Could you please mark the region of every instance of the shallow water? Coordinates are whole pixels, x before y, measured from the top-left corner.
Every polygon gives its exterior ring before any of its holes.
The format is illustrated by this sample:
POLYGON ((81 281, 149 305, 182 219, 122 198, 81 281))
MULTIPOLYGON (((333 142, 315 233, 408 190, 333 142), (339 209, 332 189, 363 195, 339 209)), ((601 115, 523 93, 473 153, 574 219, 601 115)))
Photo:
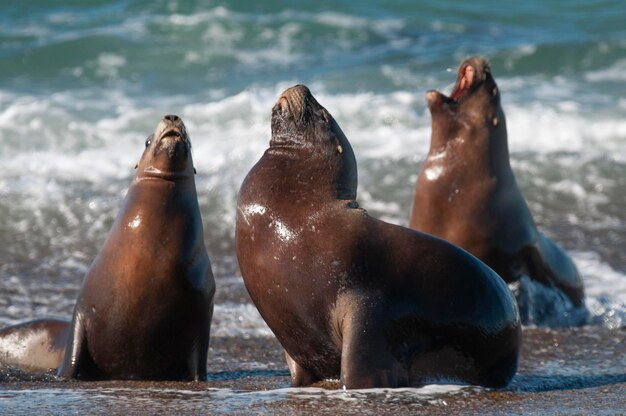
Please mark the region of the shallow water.
POLYGON ((402 389, 381 389, 346 391, 329 389, 337 386, 331 383, 323 388, 289 388, 289 377, 282 360, 282 350, 273 337, 256 337, 248 339, 237 337, 215 337, 211 343, 208 381, 195 383, 181 382, 77 382, 57 381, 51 376, 38 376, 33 380, 14 371, 0 372, 0 413, 73 414, 151 414, 155 413, 212 414, 306 414, 332 415, 337 414, 484 414, 499 415, 538 414, 623 414, 626 410, 623 399, 626 391, 626 345, 623 341, 626 331, 595 327, 556 330, 525 328, 519 373, 508 388, 499 390, 453 385, 431 385, 420 388, 402 389))
POLYGON ((602 403, 609 413, 619 413, 618 399, 624 390, 623 327, 626 321, 626 158, 626 4, 621 1, 526 2, 498 7, 488 2, 428 1, 414 4, 399 1, 349 2, 198 1, 186 2, 136 0, 47 2, 29 0, 0 3, 0 326, 44 316, 69 318, 85 271, 102 244, 123 199, 145 139, 163 114, 176 113, 184 119, 193 140, 196 178, 206 240, 218 286, 208 369, 215 375, 207 384, 63 383, 11 374, 0 384, 0 406, 27 413, 48 407, 49 413, 84 412, 91 409, 130 413, 156 408, 197 413, 237 413, 244 406, 257 413, 329 412, 338 410, 376 414, 380 411, 417 412, 540 413, 547 407, 555 413, 596 413, 602 403), (501 91, 509 134, 511 162, 521 188, 541 229, 571 253, 584 279, 592 326, 578 330, 527 329, 520 372, 509 389, 499 392, 465 388, 438 393, 432 389, 365 393, 287 390, 286 368, 280 350, 244 290, 234 256, 234 209, 239 184, 269 143, 269 111, 281 90, 297 82, 308 84, 319 101, 334 115, 354 147, 359 166, 358 200, 374 217, 406 225, 414 184, 429 143, 430 119, 422 98, 426 90, 451 88, 457 63, 467 54, 486 54, 501 91), (558 349, 542 344, 553 338, 562 339, 558 349))

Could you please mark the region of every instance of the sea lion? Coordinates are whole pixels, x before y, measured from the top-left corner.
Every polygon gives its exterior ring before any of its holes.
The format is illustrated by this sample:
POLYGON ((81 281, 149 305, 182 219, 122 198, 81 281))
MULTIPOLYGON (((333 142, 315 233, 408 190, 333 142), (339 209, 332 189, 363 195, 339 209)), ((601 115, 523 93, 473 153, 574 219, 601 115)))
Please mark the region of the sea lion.
POLYGON ((58 375, 65 378, 106 379, 198 380, 206 378, 207 357, 215 284, 203 238, 203 230, 196 192, 190 141, 182 120, 175 115, 167 115, 159 123, 153 135, 149 137, 123 205, 101 250, 87 272, 74 310, 70 342, 58 375))
POLYGON ((272 111, 270 147, 245 178, 240 190, 236 223, 236 251, 245 286, 262 316, 286 351, 293 386, 309 385, 324 379, 338 379, 345 388, 363 388, 413 386, 444 380, 498 387, 506 385, 516 371, 520 338, 519 318, 515 301, 503 281, 490 269, 472 255, 438 238, 372 218, 356 203, 357 165, 351 145, 333 118, 314 98, 307 87, 298 84, 282 93, 272 111))
MULTIPOLYGON (((583 283, 574 264, 567 254, 537 229, 527 204, 518 187, 510 165, 505 117, 500 101, 500 93, 486 60, 481 57, 472 57, 461 62, 455 87, 450 97, 433 90, 426 92, 426 101, 432 116, 432 132, 430 148, 418 177, 409 223, 410 227, 442 238, 469 251, 490 266, 508 283, 518 282, 523 275, 549 288, 555 288, 567 297, 575 309, 584 306, 583 283)), ((556 321, 564 317, 543 315, 558 314, 563 308, 547 305, 537 306, 535 312, 528 310, 537 299, 526 299, 520 290, 519 305, 524 323, 532 319, 528 316, 534 314, 533 323, 556 321)))
POLYGON ((57 369, 63 359, 70 332, 70 321, 58 319, 38 319, 2 328, 0 332, 0 366, 15 368, 29 372, 45 372, 57 369))

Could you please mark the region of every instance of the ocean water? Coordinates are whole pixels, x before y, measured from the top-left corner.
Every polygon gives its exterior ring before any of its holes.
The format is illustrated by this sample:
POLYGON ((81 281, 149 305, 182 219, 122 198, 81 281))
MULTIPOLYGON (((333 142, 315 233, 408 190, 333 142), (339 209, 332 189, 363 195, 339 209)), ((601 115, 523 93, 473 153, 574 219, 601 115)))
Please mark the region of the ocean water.
POLYGON ((234 220, 238 186, 267 146, 270 138, 270 111, 280 91, 296 83, 305 83, 337 120, 355 149, 359 170, 358 200, 373 216, 398 224, 407 224, 413 188, 430 139, 430 117, 422 98, 428 89, 450 89, 460 59, 477 53, 488 57, 501 92, 508 125, 511 162, 521 188, 541 229, 572 255, 584 278, 592 325, 622 338, 626 319, 626 25, 626 4, 622 1, 529 1, 515 3, 444 1, 226 1, 68 0, 60 2, 28 0, 0 3, 0 320, 1 326, 43 316, 70 317, 84 273, 101 246, 121 204, 147 137, 164 114, 178 114, 185 122, 192 138, 198 192, 207 243, 218 285, 212 337, 263 342, 272 336, 244 291, 234 255, 234 220))

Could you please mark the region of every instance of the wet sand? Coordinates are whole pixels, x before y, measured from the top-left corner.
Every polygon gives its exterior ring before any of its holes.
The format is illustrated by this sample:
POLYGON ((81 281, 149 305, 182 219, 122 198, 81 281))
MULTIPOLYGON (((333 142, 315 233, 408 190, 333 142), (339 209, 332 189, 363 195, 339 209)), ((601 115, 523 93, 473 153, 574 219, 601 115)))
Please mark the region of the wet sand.
POLYGON ((466 414, 501 415, 578 414, 613 415, 626 413, 626 329, 609 329, 601 327, 586 327, 574 329, 549 329, 525 328, 519 372, 507 389, 493 390, 474 387, 432 385, 417 389, 387 389, 347 391, 332 389, 337 384, 330 383, 322 388, 290 389, 288 374, 280 346, 274 338, 245 338, 214 337, 211 341, 208 382, 130 382, 126 381, 86 382, 57 380, 51 375, 27 375, 5 368, 0 374, 0 414, 107 414, 112 415, 159 414, 312 414, 319 415, 352 414, 426 414, 433 415, 466 414))

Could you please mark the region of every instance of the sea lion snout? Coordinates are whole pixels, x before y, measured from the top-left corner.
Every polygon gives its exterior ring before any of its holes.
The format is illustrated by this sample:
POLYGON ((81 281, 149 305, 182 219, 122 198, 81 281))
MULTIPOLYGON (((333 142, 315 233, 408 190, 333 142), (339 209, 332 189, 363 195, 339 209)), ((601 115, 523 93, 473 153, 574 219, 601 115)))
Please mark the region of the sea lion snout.
POLYGON ((168 120, 172 122, 181 122, 182 124, 182 120, 176 115, 165 115, 163 118, 163 119, 168 120))
POLYGON ((158 154, 162 150, 166 150, 170 158, 186 158, 189 152, 190 147, 190 143, 185 126, 181 118, 175 115, 165 115, 158 125, 155 132, 155 137, 157 138, 158 144, 155 150, 158 154))
MULTIPOLYGON (((489 64, 487 60, 480 56, 474 56, 464 60, 459 66, 457 73, 457 79, 453 89, 449 96, 435 90, 429 90, 425 96, 425 100, 431 112, 444 108, 450 109, 457 112, 464 104, 470 96, 473 96, 480 91, 489 91, 488 97, 492 101, 498 101, 498 90, 491 74, 489 64)), ((473 106, 475 102, 467 105, 473 106)))
POLYGON ((474 90, 487 79, 487 77, 490 72, 488 61, 484 58, 480 56, 474 56, 464 60, 459 66, 457 79, 454 90, 450 96, 451 99, 458 101, 465 97, 469 92, 474 90))
POLYGON ((437 90, 430 90, 425 93, 425 100, 427 105, 431 111, 440 104, 452 101, 454 101, 437 90))
POLYGON ((299 84, 285 90, 279 97, 277 105, 283 113, 288 112, 296 119, 301 119, 306 109, 307 103, 311 101, 312 95, 309 89, 305 85, 299 84))
POLYGON ((157 126, 155 133, 155 138, 162 139, 166 137, 177 138, 183 139, 183 141, 188 139, 185 126, 181 118, 176 115, 165 115, 162 119, 157 126))
MULTIPOLYGON (((182 119, 175 115, 165 115, 158 123, 153 134, 146 141, 146 149, 137 166, 139 176, 160 177, 169 176, 173 173, 178 174, 187 170, 195 172, 191 159, 191 142, 182 119)), ((189 177, 190 173, 186 173, 180 178, 189 177)))

